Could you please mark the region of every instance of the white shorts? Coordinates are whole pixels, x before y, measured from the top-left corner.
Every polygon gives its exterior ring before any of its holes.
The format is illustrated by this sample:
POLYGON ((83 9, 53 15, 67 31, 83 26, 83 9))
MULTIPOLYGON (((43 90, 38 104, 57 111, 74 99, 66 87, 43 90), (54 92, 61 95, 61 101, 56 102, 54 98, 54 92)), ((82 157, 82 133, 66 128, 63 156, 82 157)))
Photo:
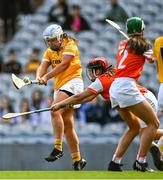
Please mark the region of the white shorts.
POLYGON ((131 106, 139 103, 145 100, 144 96, 140 93, 139 89, 137 88, 135 80, 132 78, 128 78, 124 77, 126 78, 116 78, 113 82, 110 88, 110 97, 112 108, 119 106, 121 108, 123 108, 131 106))
POLYGON ((155 112, 157 113, 158 109, 158 102, 155 96, 152 92, 148 90, 144 95, 145 98, 149 103, 152 107, 155 112))
MULTIPOLYGON (((84 84, 82 79, 78 78, 73 78, 75 79, 72 79, 66 83, 56 91, 54 93, 54 97, 53 95, 54 99, 55 99, 60 90, 65 90, 73 94, 74 95, 78 94, 84 91, 84 84)), ((80 104, 76 105, 75 104, 74 108, 79 108, 80 106, 80 104)))
POLYGON ((161 83, 159 88, 158 97, 158 109, 161 111, 163 111, 163 83, 161 83))

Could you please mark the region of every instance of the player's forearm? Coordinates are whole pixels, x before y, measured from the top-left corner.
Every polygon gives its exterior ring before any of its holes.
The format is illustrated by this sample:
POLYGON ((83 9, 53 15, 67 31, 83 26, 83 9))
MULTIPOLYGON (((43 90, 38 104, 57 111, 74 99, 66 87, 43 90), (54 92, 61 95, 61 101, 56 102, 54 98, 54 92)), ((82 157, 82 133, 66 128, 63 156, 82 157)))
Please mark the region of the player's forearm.
POLYGON ((78 104, 82 104, 86 102, 90 101, 90 99, 92 99, 98 95, 94 94, 91 92, 87 90, 85 90, 85 91, 79 94, 75 95, 72 96, 62 101, 57 103, 52 106, 52 110, 55 110, 56 111, 62 108, 68 107, 72 107, 74 105, 78 104))
POLYGON ((150 63, 154 63, 155 62, 155 58, 152 56, 145 56, 148 62, 150 63))
POLYGON ((97 95, 94 94, 90 96, 85 98, 80 101, 80 104, 84 104, 84 103, 92 101, 97 95))
POLYGON ((150 49, 144 53, 144 55, 146 59, 149 63, 154 63, 155 59, 153 54, 153 50, 151 49, 150 49))
POLYGON ((36 75, 36 79, 40 78, 41 77, 45 74, 43 70, 39 67, 37 70, 36 75))
POLYGON ((94 99, 97 95, 93 94, 88 94, 84 92, 76 95, 71 96, 71 97, 59 103, 59 107, 61 108, 65 108, 64 107, 72 105, 72 106, 78 104, 83 104, 90 101, 94 99))
POLYGON ((69 105, 73 105, 80 104, 82 103, 82 99, 80 95, 74 95, 70 97, 69 98, 62 101, 63 102, 58 103, 59 107, 59 108, 63 108, 69 105))
POLYGON ((49 66, 50 65, 46 62, 42 62, 38 68, 36 74, 36 79, 40 78, 45 75, 49 66))

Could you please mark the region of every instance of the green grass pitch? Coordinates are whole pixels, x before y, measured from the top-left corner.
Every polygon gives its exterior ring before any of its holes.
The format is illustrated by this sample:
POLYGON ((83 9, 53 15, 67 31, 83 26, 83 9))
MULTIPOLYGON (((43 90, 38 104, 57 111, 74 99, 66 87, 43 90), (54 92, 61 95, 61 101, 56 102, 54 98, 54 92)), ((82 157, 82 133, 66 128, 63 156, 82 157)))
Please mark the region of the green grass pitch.
POLYGON ((157 171, 153 173, 129 171, 117 172, 99 171, 82 171, 78 172, 72 171, 0 171, 0 179, 149 179, 163 179, 163 172, 161 172, 157 171))

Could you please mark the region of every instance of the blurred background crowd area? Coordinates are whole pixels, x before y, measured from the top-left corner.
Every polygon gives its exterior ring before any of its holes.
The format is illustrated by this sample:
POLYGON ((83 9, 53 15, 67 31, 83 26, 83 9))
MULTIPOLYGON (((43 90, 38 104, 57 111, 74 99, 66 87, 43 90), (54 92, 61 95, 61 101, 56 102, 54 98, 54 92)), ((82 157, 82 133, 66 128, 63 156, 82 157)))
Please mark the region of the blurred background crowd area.
MULTIPOLYGON (((101 56, 107 58, 114 66, 116 62, 116 52, 119 41, 125 38, 105 21, 106 18, 113 20, 119 24, 125 32, 125 22, 128 17, 134 16, 138 16, 144 19, 146 25, 145 36, 150 39, 152 45, 155 38, 163 35, 163 13, 163 0, 157 0, 88 0, 0 0, 0 79, 1 83, 0 88, 0 117, 9 112, 18 112, 29 111, 41 108, 50 107, 53 96, 53 80, 49 80, 47 87, 34 85, 17 90, 13 85, 11 79, 11 72, 22 78, 27 75, 34 80, 36 70, 39 65, 46 46, 43 40, 42 32, 50 24, 55 23, 59 24, 63 27, 64 31, 79 40, 79 46, 81 61, 83 68, 83 77, 86 88, 90 83, 86 76, 85 69, 87 63, 90 58, 101 56)), ((75 115, 76 127, 79 133, 101 133, 105 134, 114 133, 121 133, 125 127, 116 110, 111 108, 110 103, 104 101, 99 97, 91 102, 83 105, 75 111, 75 115)), ((26 116, 15 118, 8 122, 1 121, 0 130, 1 134, 24 132, 39 131, 52 134, 50 118, 50 112, 45 112, 26 116)), ((140 79, 140 83, 155 93, 156 97, 158 92, 159 84, 157 77, 156 66, 146 63, 143 74, 140 79)))

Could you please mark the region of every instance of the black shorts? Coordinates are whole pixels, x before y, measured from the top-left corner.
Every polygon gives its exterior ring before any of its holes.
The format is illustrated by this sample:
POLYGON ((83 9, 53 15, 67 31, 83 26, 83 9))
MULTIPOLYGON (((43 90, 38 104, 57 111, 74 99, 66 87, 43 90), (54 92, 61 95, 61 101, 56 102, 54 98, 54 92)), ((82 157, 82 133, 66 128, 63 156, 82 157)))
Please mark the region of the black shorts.
POLYGON ((61 91, 65 93, 69 96, 73 96, 74 94, 66 90, 59 89, 59 91, 61 91))

